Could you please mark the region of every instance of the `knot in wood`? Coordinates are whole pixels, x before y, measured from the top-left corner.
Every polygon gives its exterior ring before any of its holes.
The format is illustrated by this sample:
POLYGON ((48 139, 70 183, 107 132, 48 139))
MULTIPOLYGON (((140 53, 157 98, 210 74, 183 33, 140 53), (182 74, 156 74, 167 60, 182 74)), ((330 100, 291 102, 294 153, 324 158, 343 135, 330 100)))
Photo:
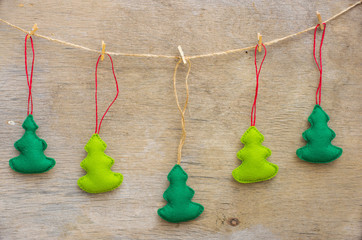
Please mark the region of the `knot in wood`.
POLYGON ((240 224, 240 222, 238 218, 230 218, 228 221, 228 223, 232 226, 236 226, 240 224))

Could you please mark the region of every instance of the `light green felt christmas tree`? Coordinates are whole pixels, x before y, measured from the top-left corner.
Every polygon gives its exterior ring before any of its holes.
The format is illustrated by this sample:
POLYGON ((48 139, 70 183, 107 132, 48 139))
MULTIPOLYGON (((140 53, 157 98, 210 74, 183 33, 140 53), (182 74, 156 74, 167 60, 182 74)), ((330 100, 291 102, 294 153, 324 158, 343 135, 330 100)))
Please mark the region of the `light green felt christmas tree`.
POLYGON ((169 203, 162 208, 158 209, 158 215, 163 219, 169 222, 175 223, 187 221, 191 220, 196 218, 203 212, 204 208, 201 204, 195 203, 191 201, 194 195, 194 190, 186 185, 186 183, 188 176, 179 164, 176 164, 173 168, 168 175, 168 179, 170 183, 169 187, 164 193, 163 198, 169 203))
POLYGON ((329 117, 324 111, 320 105, 316 104, 313 111, 307 120, 311 123, 311 127, 302 134, 303 138, 307 141, 307 145, 297 150, 296 155, 303 160, 314 163, 327 163, 332 161, 340 157, 343 151, 342 148, 337 147, 331 144, 331 142, 335 137, 336 135, 334 131, 328 127, 327 122, 329 121, 329 117))
POLYGON ((93 134, 93 135, 88 142, 85 147, 88 154, 86 158, 81 162, 81 166, 87 173, 86 175, 78 179, 78 184, 80 188, 89 193, 100 193, 114 190, 115 189, 120 186, 123 180, 123 175, 119 173, 114 173, 111 169, 114 163, 114 161, 111 157, 107 156, 104 152, 107 146, 105 142, 102 140, 98 134, 93 134))
POLYGON ((241 141, 245 146, 237 153, 237 157, 243 162, 240 166, 233 170, 232 174, 235 180, 241 183, 251 183, 255 182, 264 181, 273 178, 277 174, 278 170, 278 166, 265 160, 271 155, 271 150, 261 144, 264 140, 264 136, 259 132, 255 126, 251 126, 242 136, 241 141))
POLYGON ((47 171, 53 168, 56 163, 54 159, 46 157, 43 152, 47 149, 47 144, 44 140, 39 138, 35 133, 38 127, 34 120, 32 115, 30 113, 24 121, 22 126, 25 130, 25 132, 21 139, 15 142, 14 146, 21 154, 17 157, 10 159, 9 164, 12 169, 17 172, 30 174, 35 173, 42 173, 47 171))

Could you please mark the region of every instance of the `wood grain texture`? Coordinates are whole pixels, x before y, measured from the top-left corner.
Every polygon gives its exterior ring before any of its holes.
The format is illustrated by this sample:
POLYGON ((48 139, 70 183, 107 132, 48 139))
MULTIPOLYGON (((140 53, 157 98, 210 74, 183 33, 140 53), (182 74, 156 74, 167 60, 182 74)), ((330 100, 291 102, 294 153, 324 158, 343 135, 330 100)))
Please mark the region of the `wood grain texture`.
MULTIPOLYGON (((238 184, 230 174, 240 163, 235 154, 243 147, 239 139, 249 126, 255 83, 255 72, 252 52, 248 52, 192 61, 189 108, 186 113, 187 140, 184 147, 182 165, 189 176, 188 185, 195 189, 194 201, 204 205, 205 211, 197 220, 180 224, 169 224, 157 216, 157 209, 165 204, 162 195, 168 185, 166 176, 176 161, 177 148, 181 131, 180 118, 173 95, 172 76, 176 61, 169 59, 148 59, 132 57, 114 57, 115 67, 120 86, 120 95, 103 122, 101 135, 108 145, 106 153, 116 160, 112 170, 124 174, 124 181, 121 187, 111 193, 92 195, 81 191, 76 184, 78 178, 86 174, 78 164, 87 156, 84 147, 94 130, 94 71, 97 55, 35 38, 36 59, 33 91, 35 120, 40 127, 37 134, 49 143, 45 154, 58 162, 52 171, 39 175, 24 175, 11 171, 7 161, 18 154, 12 144, 23 135, 22 123, 26 116, 27 85, 24 70, 24 34, 3 24, 0 27, 0 127, 0 239, 286 239, 362 239, 361 149, 362 137, 361 116, 362 110, 361 55, 362 47, 360 43, 362 14, 360 6, 328 24, 323 48, 324 74, 322 105, 331 118, 329 126, 338 134, 332 143, 345 151, 340 159, 326 165, 310 164, 297 158, 295 150, 305 144, 301 133, 309 127, 307 119, 314 106, 318 75, 312 54, 313 32, 307 33, 268 48, 268 54, 261 73, 256 126, 265 137, 264 145, 274 152, 268 160, 278 165, 280 169, 278 175, 270 181, 254 184, 238 184)), ((186 55, 202 54, 257 44, 256 32, 260 32, 266 42, 317 24, 315 11, 319 10, 325 20, 356 1, 301 0, 275 1, 260 0, 248 1, 181 1, 145 0, 65 1, 1 0, 0 5, 0 17, 30 30, 35 22, 39 25, 38 33, 94 48, 101 48, 101 39, 106 42, 108 51, 178 55, 177 45, 181 45, 186 55)), ((109 59, 99 65, 99 91, 100 109, 105 109, 115 92, 109 59)), ((184 98, 183 77, 187 68, 182 66, 178 75, 179 96, 184 98)))

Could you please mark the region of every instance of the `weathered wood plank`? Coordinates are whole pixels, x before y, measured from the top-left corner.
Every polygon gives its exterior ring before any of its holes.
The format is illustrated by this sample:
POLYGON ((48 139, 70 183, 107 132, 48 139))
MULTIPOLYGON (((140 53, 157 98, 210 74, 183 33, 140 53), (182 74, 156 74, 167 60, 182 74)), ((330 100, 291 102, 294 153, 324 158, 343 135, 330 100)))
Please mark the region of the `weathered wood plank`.
MULTIPOLYGON (((260 78, 261 83, 258 101, 257 127, 265 136, 264 144, 274 152, 268 160, 279 165, 279 174, 271 181, 243 186, 232 179, 231 172, 240 163, 235 154, 242 146, 239 139, 248 126, 255 84, 255 74, 252 52, 192 61, 189 108, 186 115, 187 135, 182 165, 189 175, 188 183, 196 192, 194 200, 203 204, 206 210, 197 220, 181 224, 170 224, 158 218, 156 210, 165 204, 162 195, 168 185, 166 177, 176 160, 178 142, 181 133, 180 118, 173 95, 172 77, 175 60, 114 57, 116 72, 120 85, 120 96, 102 124, 101 137, 109 144, 106 153, 116 159, 112 170, 122 172, 125 181, 120 188, 110 193, 95 195, 86 194, 77 187, 76 180, 85 173, 78 165, 86 155, 83 148, 94 130, 94 68, 97 55, 35 38, 36 60, 34 75, 34 116, 39 126, 38 135, 48 142, 47 156, 55 158, 58 164, 49 173, 33 176, 17 174, 8 167, 8 160, 18 154, 12 144, 24 134, 21 125, 26 115, 27 86, 24 72, 23 45, 24 34, 4 25, 0 25, 0 121, 2 129, 0 133, 1 178, 0 191, 0 239, 246 239, 361 239, 361 159, 362 154, 361 101, 361 6, 328 24, 323 49, 324 79, 322 105, 331 118, 329 125, 338 135, 332 143, 345 149, 342 157, 333 163, 322 165, 309 164, 298 159, 294 151, 305 144, 301 135, 308 126, 307 118, 312 111, 318 76, 312 54, 313 32, 270 47, 260 78)), ((351 1, 193 1, 90 1, 86 4, 78 1, 18 1, 2 0, 0 4, 0 17, 17 25, 31 29, 35 21, 39 25, 39 33, 94 48, 101 48, 101 39, 106 42, 108 51, 178 55, 177 45, 181 45, 186 55, 214 52, 256 44, 256 32, 262 32, 264 42, 290 34, 316 24, 315 10, 319 10, 324 20, 355 2, 351 1)), ((100 109, 104 109, 115 93, 109 60, 105 59, 99 66, 99 87, 100 109)), ((178 80, 181 99, 184 93, 182 79, 186 69, 181 67, 178 80)))

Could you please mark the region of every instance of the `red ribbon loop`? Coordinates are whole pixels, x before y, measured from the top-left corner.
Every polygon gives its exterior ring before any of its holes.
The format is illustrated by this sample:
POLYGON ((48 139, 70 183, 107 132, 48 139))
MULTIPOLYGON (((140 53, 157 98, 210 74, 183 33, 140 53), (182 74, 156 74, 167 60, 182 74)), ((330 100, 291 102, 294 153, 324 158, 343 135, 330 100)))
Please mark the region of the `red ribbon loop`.
POLYGON ((257 53, 258 45, 256 45, 255 50, 254 57, 255 55, 254 63, 255 61, 256 77, 256 84, 255 95, 253 104, 251 112, 251 126, 255 126, 256 116, 256 104, 258 93, 259 81, 259 77, 262 66, 266 56, 267 52, 266 48, 264 44, 262 44, 262 45, 264 49, 264 56, 261 62, 258 71, 257 60, 257 53))
POLYGON ((103 115, 99 123, 99 127, 98 124, 98 111, 97 92, 97 71, 98 65, 102 55, 100 55, 97 61, 95 69, 95 96, 96 114, 96 122, 95 133, 98 134, 99 134, 102 122, 105 116, 109 110, 110 108, 116 100, 119 94, 119 89, 117 80, 114 69, 113 61, 110 55, 108 54, 107 54, 111 62, 113 75, 115 80, 117 93, 114 99, 110 104, 103 115))
POLYGON ((321 24, 316 25, 314 33, 313 54, 314 58, 314 59, 318 69, 320 73, 319 84, 316 93, 316 104, 320 105, 321 103, 321 96, 322 78, 322 47, 324 39, 326 27, 326 23, 322 23, 324 26, 323 32, 322 34, 320 46, 319 51, 319 65, 316 56, 316 34, 317 30, 320 25, 321 24))
POLYGON ((28 73, 27 54, 27 45, 28 33, 25 37, 25 47, 24 51, 25 61, 25 70, 27 79, 28 89, 29 87, 28 100, 27 115, 32 114, 33 114, 33 105, 32 92, 33 74, 34 63, 35 57, 33 40, 31 36, 29 37, 31 41, 32 53, 33 56, 32 60, 32 64, 31 69, 30 80, 29 77, 28 73), (31 110, 28 109, 31 108, 31 110))

